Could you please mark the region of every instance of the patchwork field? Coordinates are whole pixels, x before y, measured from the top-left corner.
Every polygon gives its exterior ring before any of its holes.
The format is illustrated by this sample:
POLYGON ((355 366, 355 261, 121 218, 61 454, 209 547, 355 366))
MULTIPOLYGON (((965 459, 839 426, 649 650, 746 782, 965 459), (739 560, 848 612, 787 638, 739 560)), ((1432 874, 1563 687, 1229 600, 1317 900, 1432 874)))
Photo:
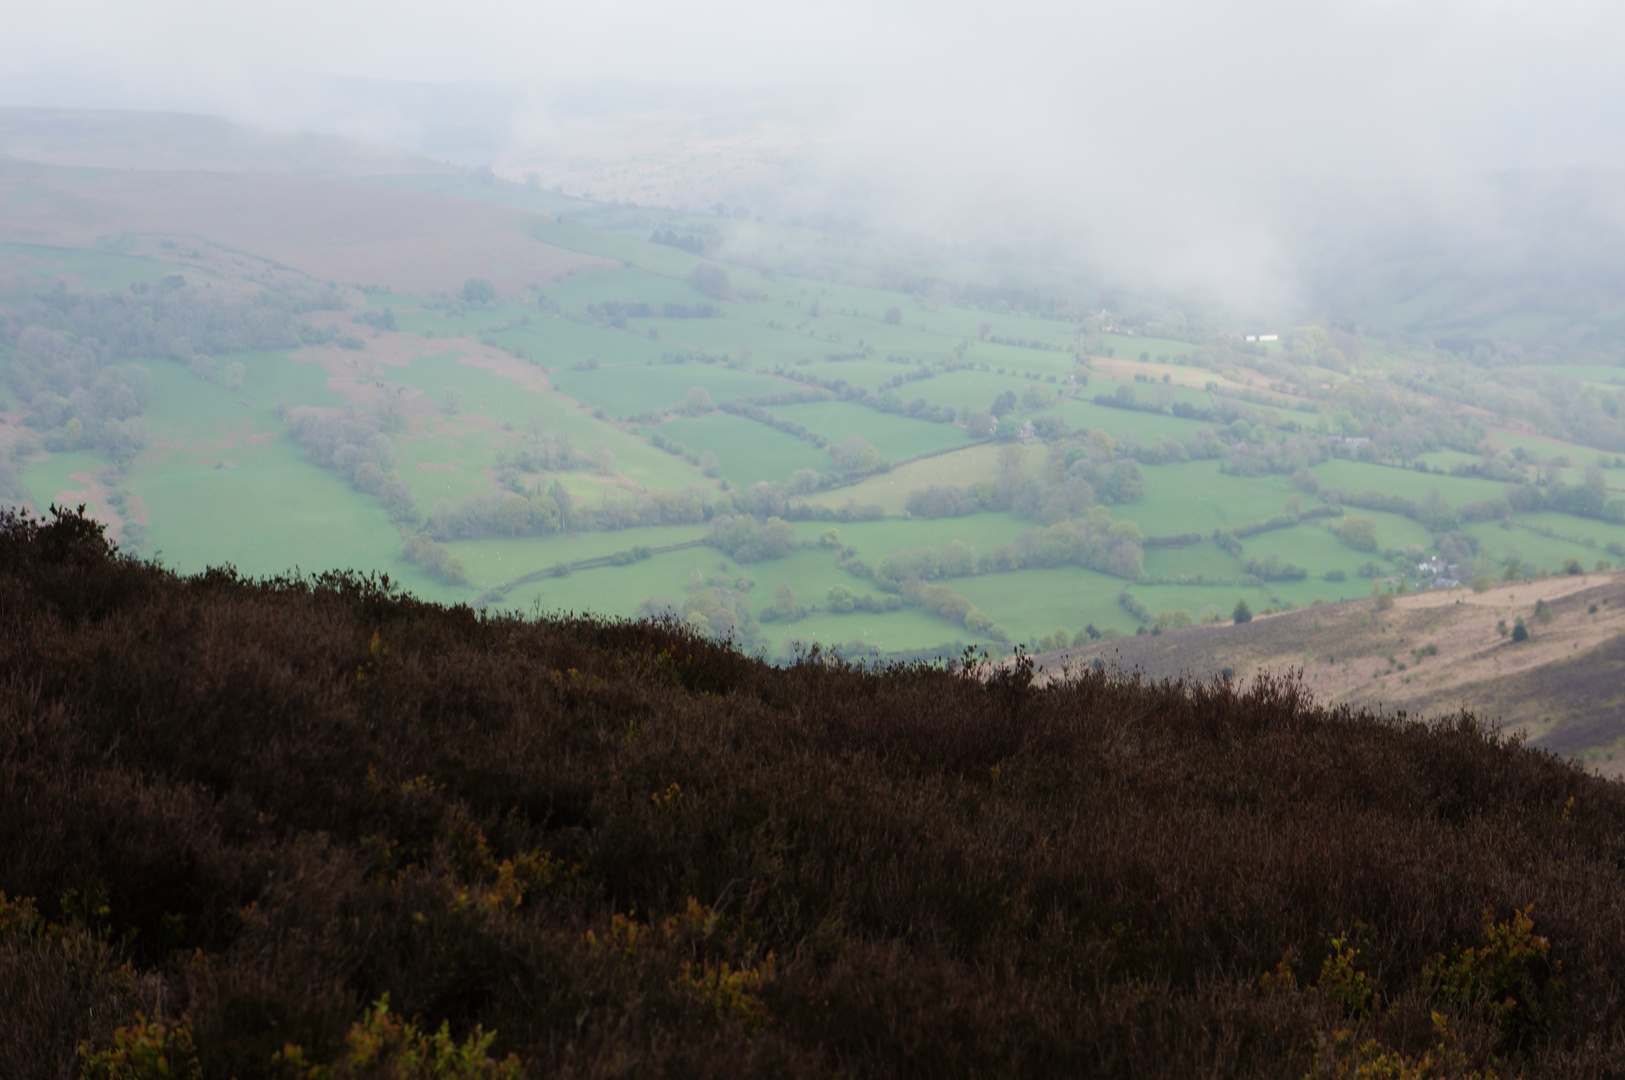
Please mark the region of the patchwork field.
POLYGON ((430 599, 519 610, 664 611, 775 658, 816 641, 861 655, 954 655, 968 644, 998 652, 1115 631, 1122 649, 1214 640, 1207 652, 1180 644, 1182 661, 1241 668, 1229 623, 1239 600, 1257 614, 1372 602, 1370 593, 1529 579, 1625 564, 1625 455, 1612 427, 1625 368, 1590 358, 1546 365, 1536 409, 1457 356, 1303 326, 1265 350, 1215 324, 1183 340, 1151 311, 1103 313, 1063 302, 1072 287, 1035 269, 1005 287, 986 284, 1009 270, 969 263, 921 264, 903 288, 890 253, 857 238, 836 246, 817 229, 593 203, 441 167, 396 164, 356 180, 357 154, 330 147, 335 167, 315 176, 312 147, 286 148, 283 164, 209 171, 175 165, 206 143, 200 128, 138 169, 61 168, 50 155, 0 160, 0 449, 0 498, 37 507, 85 502, 124 544, 187 571, 227 561, 252 574, 345 567, 381 572, 430 599), (1451 378, 1418 383, 1431 364, 1451 378))

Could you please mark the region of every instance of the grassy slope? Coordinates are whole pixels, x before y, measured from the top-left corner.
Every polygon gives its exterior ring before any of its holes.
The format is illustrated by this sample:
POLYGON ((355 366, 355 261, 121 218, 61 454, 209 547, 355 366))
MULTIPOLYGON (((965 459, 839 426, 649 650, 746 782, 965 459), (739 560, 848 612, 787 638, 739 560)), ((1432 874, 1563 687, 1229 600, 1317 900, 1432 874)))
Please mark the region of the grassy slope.
POLYGON ((517 1054, 532 1075, 1333 1076, 1388 1053, 1415 1060, 1439 1042, 1466 1067, 1530 1076, 1605 1076, 1624 1061, 1625 789, 1461 723, 1431 727, 1311 708, 1291 684, 1152 686, 1099 673, 1040 688, 1015 670, 986 682, 921 667, 864 674, 815 662, 777 670, 658 626, 494 619, 387 597, 354 578, 312 587, 179 577, 105 556, 92 528, 74 519, 46 529, 0 526, 0 678, 19 690, 0 699, 0 1072, 10 1077, 69 1073, 80 1038, 103 1047, 139 1014, 187 1019, 205 1075, 272 1076, 271 1055, 294 1042, 316 1063, 334 1058, 345 1030, 379 997, 424 1029, 495 1029, 494 1055, 517 1054), (1425 974, 1430 958, 1480 944, 1485 913, 1499 922, 1529 904, 1541 939, 1510 951, 1484 990, 1425 974), (43 926, 17 898, 36 897, 43 926))

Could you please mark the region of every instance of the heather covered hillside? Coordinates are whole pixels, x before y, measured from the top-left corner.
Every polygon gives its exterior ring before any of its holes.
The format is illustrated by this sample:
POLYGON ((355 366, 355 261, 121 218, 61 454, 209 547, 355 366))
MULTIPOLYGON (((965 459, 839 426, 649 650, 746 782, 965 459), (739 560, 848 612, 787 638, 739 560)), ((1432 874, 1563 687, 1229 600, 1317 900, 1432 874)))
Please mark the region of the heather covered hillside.
POLYGON ((0 517, 0 1076, 612 1075, 1605 1076, 1625 1069, 1625 789, 1458 718, 1424 725, 1316 706, 1291 682, 1147 684, 1105 669, 1038 686, 1028 665, 857 669, 816 656, 775 668, 669 624, 490 616, 422 602, 360 575, 248 580, 227 569, 186 577, 112 551, 94 521, 0 517))

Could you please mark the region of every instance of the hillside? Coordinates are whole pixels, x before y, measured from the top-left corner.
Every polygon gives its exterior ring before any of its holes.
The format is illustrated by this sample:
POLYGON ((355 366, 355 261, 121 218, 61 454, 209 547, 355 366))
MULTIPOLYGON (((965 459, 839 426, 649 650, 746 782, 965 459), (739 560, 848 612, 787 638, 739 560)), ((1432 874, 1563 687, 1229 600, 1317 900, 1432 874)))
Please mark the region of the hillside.
MULTIPOLYGON (((581 198, 373 148, 174 115, 0 111, 0 504, 85 505, 123 547, 189 573, 228 562, 249 575, 342 568, 387 573, 416 598, 510 613, 670 614, 707 636, 784 663, 815 642, 846 659, 954 657, 971 645, 1002 657, 1224 619, 1240 598, 1260 614, 1359 600, 1373 588, 1530 578, 1625 564, 1625 374, 1614 352, 1562 330, 1441 348, 1401 333, 1364 334, 1359 320, 1277 327, 1279 341, 1245 341, 1249 319, 1101 290, 1082 270, 1020 255, 940 257, 831 220, 762 220, 726 207, 702 213, 581 198)), ((1620 733, 1612 714, 1564 725, 1564 752, 1605 754, 1620 733)), ((648 177, 661 190, 689 165, 648 177)))
POLYGON ((0 233, 12 244, 56 248, 98 248, 125 258, 178 262, 177 268, 234 283, 254 284, 280 270, 320 282, 336 280, 408 292, 456 292, 471 276, 489 280, 508 292, 548 283, 606 262, 538 242, 529 232, 536 215, 419 192, 362 186, 333 178, 235 172, 79 171, 0 161, 0 233))
POLYGON ((1243 625, 1223 623, 1143 635, 1035 657, 1049 671, 1099 660, 1158 679, 1208 675, 1227 668, 1243 682, 1265 673, 1297 672, 1317 701, 1435 716, 1466 711, 1561 755, 1580 755, 1597 771, 1618 777, 1625 768, 1618 741, 1625 730, 1625 574, 1617 572, 1559 576, 1499 585, 1482 590, 1439 590, 1330 604, 1257 618, 1243 625), (1527 624, 1528 640, 1514 642, 1510 632, 1520 618, 1527 624))
POLYGON ((1156 685, 1097 672, 1039 686, 1022 666, 979 679, 927 666, 860 671, 818 656, 775 669, 669 625, 486 616, 411 600, 359 575, 251 581, 224 570, 189 578, 110 552, 97 525, 71 513, 46 522, 0 517, 0 1070, 5 1076, 120 1075, 113 1065, 162 1052, 176 1074, 196 1061, 206 1076, 290 1076, 330 1062, 344 1075, 426 1051, 465 1062, 461 1075, 883 1075, 1310 1076, 1613 1075, 1624 1065, 1625 789, 1461 720, 1429 726, 1316 706, 1284 680, 1156 685))

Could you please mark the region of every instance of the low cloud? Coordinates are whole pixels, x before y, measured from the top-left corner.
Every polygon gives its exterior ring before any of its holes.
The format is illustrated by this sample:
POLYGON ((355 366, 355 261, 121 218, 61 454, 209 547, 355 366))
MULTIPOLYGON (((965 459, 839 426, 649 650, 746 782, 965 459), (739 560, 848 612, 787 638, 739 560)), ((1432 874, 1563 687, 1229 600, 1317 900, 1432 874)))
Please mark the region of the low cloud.
POLYGON ((1235 304, 1288 304, 1302 299, 1301 212, 1307 198, 1426 206, 1466 227, 1492 228, 1496 200, 1468 179, 1492 170, 1625 167, 1625 75, 1611 55, 1625 28, 1625 8, 1590 0, 1332 0, 1318 4, 1272 0, 1056 6, 1034 2, 703 3, 614 0, 595 5, 291 0, 271 8, 177 0, 151 6, 71 0, 15 13, 0 52, 0 104, 187 109, 258 123, 323 128, 407 145, 423 136, 425 110, 472 85, 464 111, 501 119, 504 153, 521 163, 603 150, 608 131, 620 131, 619 152, 634 160, 654 141, 698 137, 659 122, 659 92, 639 123, 594 126, 559 119, 563 88, 580 85, 709 88, 711 105, 679 101, 669 114, 727 119, 774 95, 787 110, 776 128, 757 109, 753 121, 795 169, 778 180, 806 205, 857 212, 888 227, 954 242, 1044 244, 1128 280, 1201 293, 1235 304))

